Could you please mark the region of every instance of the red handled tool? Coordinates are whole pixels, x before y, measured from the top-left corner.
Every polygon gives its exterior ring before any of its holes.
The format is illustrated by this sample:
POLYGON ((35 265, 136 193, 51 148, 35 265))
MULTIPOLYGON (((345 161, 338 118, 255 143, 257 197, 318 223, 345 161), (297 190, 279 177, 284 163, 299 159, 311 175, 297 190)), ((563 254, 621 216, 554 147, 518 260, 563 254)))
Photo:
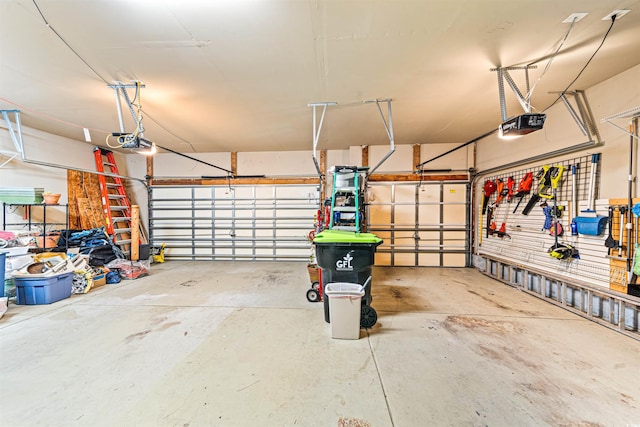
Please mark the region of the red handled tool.
POLYGON ((505 184, 503 180, 499 178, 497 178, 495 184, 496 182, 496 190, 498 194, 497 195, 496 201, 494 203, 494 207, 497 207, 504 197, 508 195, 508 188, 505 188, 505 184))
POLYGON ((519 206, 525 195, 530 194, 532 188, 533 180, 533 172, 527 172, 523 177, 520 182, 514 197, 518 198, 518 201, 513 212, 515 214, 519 206))
POLYGON ((492 180, 486 180, 484 184, 483 190, 484 190, 483 194, 483 198, 482 213, 485 214, 487 209, 488 203, 492 194, 496 191, 497 187, 495 182, 492 180))

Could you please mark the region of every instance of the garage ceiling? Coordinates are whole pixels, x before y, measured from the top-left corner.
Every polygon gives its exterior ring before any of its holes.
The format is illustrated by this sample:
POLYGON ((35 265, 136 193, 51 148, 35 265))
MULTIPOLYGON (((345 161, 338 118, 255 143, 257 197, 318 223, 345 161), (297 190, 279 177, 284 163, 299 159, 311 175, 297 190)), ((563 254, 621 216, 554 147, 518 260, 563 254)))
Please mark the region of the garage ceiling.
MULTIPOLYGON (((145 138, 183 153, 312 149, 312 110, 307 103, 333 101, 339 104, 328 109, 318 148, 338 149, 356 145, 389 144, 376 104, 363 104, 363 100, 391 98, 396 144, 463 143, 498 126, 501 121, 497 79, 493 67, 536 65, 529 75, 533 85, 571 27, 567 39, 532 94, 533 110, 544 110, 558 95, 548 93, 565 89, 595 52, 612 22, 601 19, 616 9, 632 10, 615 22, 600 51, 570 89, 585 89, 640 63, 640 0, 353 0, 1 0, 0 5, 0 109, 20 109, 23 125, 84 141, 83 127, 89 128, 94 143, 102 144, 108 132, 119 131, 114 91, 107 84, 139 80, 145 84, 141 97, 145 138), (589 14, 574 25, 561 22, 575 11, 589 14)), ((507 89, 509 117, 523 112, 511 90, 507 89)), ((512 77, 524 92, 524 71, 512 71, 512 77)), ((126 130, 133 131, 132 117, 125 111, 126 130)))

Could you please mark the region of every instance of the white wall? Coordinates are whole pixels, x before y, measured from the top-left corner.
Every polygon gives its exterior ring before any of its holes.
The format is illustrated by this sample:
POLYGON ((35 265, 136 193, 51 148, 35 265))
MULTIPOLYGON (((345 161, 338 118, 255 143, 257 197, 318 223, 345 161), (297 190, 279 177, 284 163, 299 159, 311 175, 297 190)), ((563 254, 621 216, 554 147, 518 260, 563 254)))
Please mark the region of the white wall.
MULTIPOLYGON (((640 65, 585 91, 605 144, 591 151, 603 152, 601 167, 601 198, 626 198, 629 152, 629 137, 613 126, 598 122, 602 118, 640 105, 640 65)), ((507 142, 492 136, 477 142, 477 170, 483 170, 586 141, 562 104, 558 104, 549 110, 544 130, 526 136, 518 140, 507 142)), ((93 145, 23 127, 23 138, 28 159, 95 171, 93 145)), ((314 176, 316 173, 310 150, 291 152, 255 152, 238 154, 238 174, 245 175, 290 176, 314 176)), ((48 191, 63 193, 61 203, 66 203, 66 170, 29 164, 14 160, 0 169, 0 186, 44 187, 48 191)), ((156 176, 224 176, 224 172, 171 153, 158 153, 154 159, 156 176)), ((395 152, 376 172, 410 172, 414 170, 412 145, 398 143, 395 152)), ((426 169, 467 169, 472 166, 473 146, 469 146, 425 165, 426 169)), ((133 154, 116 154, 121 174, 143 179, 146 173, 146 162, 144 156, 133 154)), ((327 165, 361 164, 361 146, 354 146, 346 150, 328 150, 327 165)), ((140 205, 144 216, 147 204, 145 187, 140 182, 128 181, 132 201, 140 205)), ((230 170, 230 153, 203 153, 190 155, 230 170)), ((457 146, 457 144, 422 144, 420 160, 424 161, 457 146)), ((369 164, 374 167, 389 150, 389 145, 369 146, 369 164)), ((0 149, 12 151, 13 147, 3 120, 0 124, 0 149)), ((628 120, 621 119, 614 122, 628 128, 628 120)), ((0 162, 7 158, 0 155, 0 162)), ((636 188, 633 195, 639 196, 636 188)))
MULTIPOLYGON (((42 187, 46 192, 61 193, 60 204, 67 204, 67 172, 64 167, 84 169, 92 171, 96 169, 93 151, 94 145, 46 133, 22 125, 22 136, 26 162, 22 162, 19 155, 0 169, 0 187, 20 187, 35 188, 42 187), (45 166, 38 164, 29 163, 29 161, 60 166, 59 167, 45 166)), ((3 152, 15 150, 4 120, 0 120, 0 148, 3 152)), ((64 210, 51 208, 47 212, 47 221, 64 222, 64 210)), ((24 208, 12 208, 12 214, 7 215, 7 222, 23 222, 24 208)), ((38 221, 42 220, 42 211, 35 208, 32 212, 32 221, 38 221)), ((0 155, 0 164, 5 162, 11 155, 0 155)), ((121 174, 127 174, 126 165, 119 170, 121 174)), ((123 164, 124 157, 117 155, 118 162, 123 164)), ((13 120, 13 114, 9 117, 13 120)), ((13 128, 17 131, 14 123, 13 128)))

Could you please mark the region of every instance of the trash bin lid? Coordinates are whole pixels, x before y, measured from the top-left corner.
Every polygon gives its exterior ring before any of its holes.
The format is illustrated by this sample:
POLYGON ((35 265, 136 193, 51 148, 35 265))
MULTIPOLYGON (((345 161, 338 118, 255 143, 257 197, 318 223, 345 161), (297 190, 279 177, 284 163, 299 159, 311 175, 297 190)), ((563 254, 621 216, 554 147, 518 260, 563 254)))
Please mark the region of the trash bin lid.
POLYGON ((382 242, 382 239, 371 233, 358 233, 350 231, 338 230, 333 230, 327 229, 317 234, 313 241, 315 243, 369 243, 378 244, 382 242))

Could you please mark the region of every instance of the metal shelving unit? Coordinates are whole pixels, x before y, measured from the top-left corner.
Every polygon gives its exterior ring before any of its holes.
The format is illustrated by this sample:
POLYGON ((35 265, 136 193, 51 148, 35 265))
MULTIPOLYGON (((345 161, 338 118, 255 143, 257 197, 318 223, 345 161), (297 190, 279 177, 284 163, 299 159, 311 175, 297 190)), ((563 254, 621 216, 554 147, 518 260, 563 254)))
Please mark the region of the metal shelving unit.
MULTIPOLYGON (((3 202, 3 229, 6 230, 8 225, 9 227, 22 226, 26 226, 29 231, 34 227, 41 227, 41 231, 45 237, 47 232, 47 227, 52 226, 60 226, 64 225, 64 229, 68 229, 68 223, 69 219, 68 214, 68 204, 57 204, 53 205, 44 203, 38 204, 9 204, 3 202), (13 207, 21 207, 25 208, 25 212, 26 222, 12 223, 7 223, 7 209, 13 207), (59 208, 63 207, 65 211, 65 223, 53 222, 47 222, 47 209, 54 208, 59 208), (42 221, 34 222, 32 220, 32 208, 34 207, 42 208, 42 221)), ((47 249, 46 244, 46 237, 43 240, 44 245, 43 249, 47 249)))

